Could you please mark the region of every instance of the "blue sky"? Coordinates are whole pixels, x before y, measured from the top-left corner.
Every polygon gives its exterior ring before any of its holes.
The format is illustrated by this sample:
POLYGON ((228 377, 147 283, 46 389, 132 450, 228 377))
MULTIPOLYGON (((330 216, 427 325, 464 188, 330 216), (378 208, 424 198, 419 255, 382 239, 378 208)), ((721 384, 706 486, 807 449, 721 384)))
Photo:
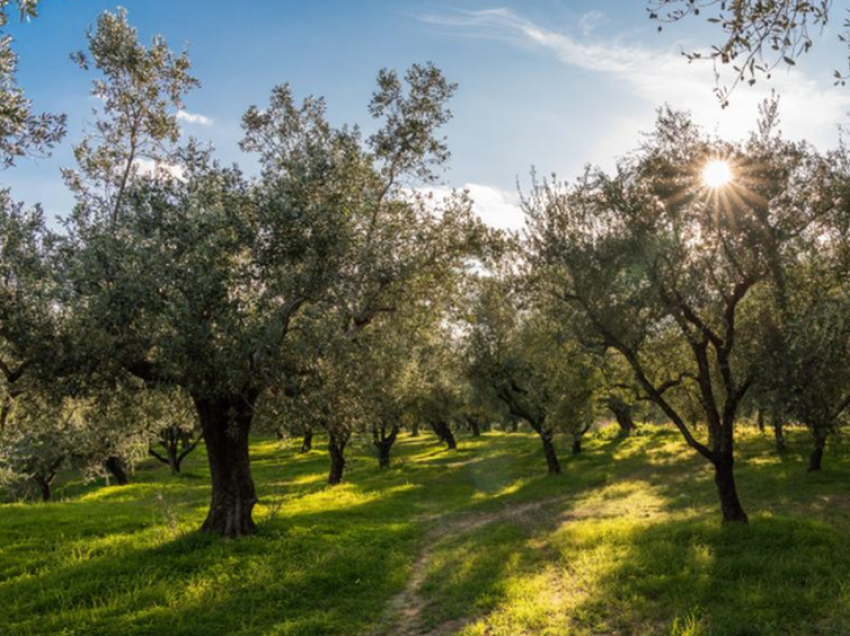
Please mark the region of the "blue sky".
MULTIPOLYGON (((850 107, 850 88, 834 88, 830 79, 833 69, 844 65, 847 52, 829 30, 818 38, 816 50, 791 71, 778 71, 771 82, 755 89, 738 88, 730 108, 722 111, 712 96, 713 78, 709 64, 689 65, 679 54, 681 47, 705 46, 713 36, 705 24, 691 21, 659 32, 647 18, 644 0, 538 0, 532 3, 471 0, 440 2, 321 0, 310 2, 255 0, 239 3, 214 0, 124 0, 131 20, 144 41, 161 32, 175 49, 187 44, 201 88, 189 95, 181 124, 185 134, 213 142, 221 159, 251 166, 238 149, 240 115, 250 104, 264 104, 272 85, 289 81, 298 95, 325 95, 332 121, 370 126, 367 105, 379 67, 403 69, 414 62, 432 60, 460 87, 452 105, 455 118, 446 130, 453 154, 444 187, 469 187, 483 217, 494 225, 516 227, 521 218, 516 207, 516 181, 526 181, 531 167, 572 179, 588 162, 610 167, 618 156, 635 147, 642 131, 652 128, 655 109, 665 103, 690 110, 705 128, 726 136, 740 137, 754 124, 757 103, 773 88, 781 94, 783 128, 788 137, 809 139, 821 148, 833 146, 850 107)), ((63 215, 72 204, 59 175, 59 167, 73 165, 71 149, 91 119, 90 77, 70 63, 68 54, 85 46, 85 32, 101 12, 118 6, 101 0, 44 0, 39 20, 11 28, 21 60, 19 79, 38 109, 69 114, 69 138, 50 160, 26 161, 1 175, 17 199, 43 204, 49 215, 63 215)))

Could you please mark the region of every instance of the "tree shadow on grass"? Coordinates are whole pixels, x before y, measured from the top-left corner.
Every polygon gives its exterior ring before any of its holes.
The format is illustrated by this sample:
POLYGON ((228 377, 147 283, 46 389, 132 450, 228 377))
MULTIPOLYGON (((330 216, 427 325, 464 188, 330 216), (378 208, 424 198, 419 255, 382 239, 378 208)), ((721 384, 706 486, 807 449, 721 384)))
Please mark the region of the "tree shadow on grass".
POLYGON ((761 636, 793 634, 847 634, 850 617, 850 601, 845 582, 850 569, 850 550, 840 533, 826 524, 798 519, 756 518, 749 526, 723 525, 713 522, 693 520, 673 520, 653 524, 621 536, 618 546, 611 547, 621 556, 600 572, 584 602, 574 609, 571 618, 581 631, 609 630, 620 634, 709 634, 721 636, 761 636))
POLYGON ((403 582, 406 561, 416 534, 413 524, 382 514, 396 503, 389 497, 348 510, 311 511, 264 526, 258 536, 230 542, 190 531, 170 536, 166 527, 156 528, 157 537, 140 530, 115 537, 108 548, 10 581, 0 586, 0 603, 4 608, 0 621, 0 633, 148 634, 203 634, 270 633, 269 625, 279 625, 281 634, 351 634, 368 624, 378 608, 403 582))

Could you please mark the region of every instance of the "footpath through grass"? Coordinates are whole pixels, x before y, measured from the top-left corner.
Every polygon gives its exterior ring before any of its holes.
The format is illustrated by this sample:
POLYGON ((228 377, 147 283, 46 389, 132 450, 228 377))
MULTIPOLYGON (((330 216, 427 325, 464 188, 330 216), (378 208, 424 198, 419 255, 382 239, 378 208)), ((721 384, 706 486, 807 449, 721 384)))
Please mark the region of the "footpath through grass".
POLYGON ((256 537, 230 542, 197 534, 208 503, 208 474, 202 452, 195 452, 178 478, 153 463, 144 465, 125 488, 69 482, 57 489, 57 503, 0 505, 0 634, 150 635, 434 635, 494 636, 590 634, 846 635, 850 629, 850 461, 828 453, 822 475, 805 474, 806 435, 792 436, 790 453, 777 457, 768 438, 745 432, 739 447, 738 479, 741 498, 752 520, 748 527, 722 527, 710 469, 685 448, 674 431, 650 430, 624 441, 604 430, 587 443, 583 457, 564 458, 564 475, 548 478, 538 441, 528 434, 489 434, 478 440, 463 438, 458 452, 444 452, 429 435, 396 444, 393 469, 381 472, 365 447, 353 451, 346 485, 326 488, 326 453, 297 454, 295 446, 259 439, 253 446, 253 470, 262 502, 255 511, 261 529, 256 537))

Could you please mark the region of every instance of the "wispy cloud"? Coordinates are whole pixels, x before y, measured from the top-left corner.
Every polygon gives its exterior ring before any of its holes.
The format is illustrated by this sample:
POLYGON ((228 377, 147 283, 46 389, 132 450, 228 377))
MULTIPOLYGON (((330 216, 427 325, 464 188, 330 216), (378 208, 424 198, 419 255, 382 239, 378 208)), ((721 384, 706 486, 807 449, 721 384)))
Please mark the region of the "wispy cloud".
POLYGON ((587 36, 591 35, 595 29, 606 21, 605 14, 596 10, 592 10, 582 15, 579 21, 579 26, 583 35, 587 36))
POLYGON ((619 83, 636 97, 657 106, 667 103, 676 108, 689 110, 699 123, 725 136, 740 137, 752 129, 757 113, 757 105, 775 89, 781 96, 781 116, 785 132, 791 136, 807 138, 820 145, 832 145, 836 139, 837 125, 850 109, 850 95, 833 87, 830 81, 817 81, 798 70, 774 76, 773 80, 756 87, 741 87, 735 93, 730 107, 722 111, 711 90, 714 85, 714 74, 710 63, 687 63, 679 51, 626 43, 619 39, 590 38, 600 20, 588 14, 578 22, 576 31, 585 34, 580 37, 546 28, 504 7, 485 10, 421 15, 419 21, 456 35, 498 39, 514 45, 547 51, 566 65, 587 70, 619 83))
POLYGON ((179 121, 194 125, 211 126, 214 121, 210 118, 201 114, 193 113, 183 110, 178 110, 176 116, 179 121))

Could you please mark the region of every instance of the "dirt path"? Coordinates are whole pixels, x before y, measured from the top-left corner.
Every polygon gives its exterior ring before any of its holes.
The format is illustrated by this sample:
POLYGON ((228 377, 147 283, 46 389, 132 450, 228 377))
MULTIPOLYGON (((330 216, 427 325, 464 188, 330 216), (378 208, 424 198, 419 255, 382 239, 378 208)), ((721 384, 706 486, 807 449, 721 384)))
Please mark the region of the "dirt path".
MULTIPOLYGON (((497 510, 479 513, 435 514, 419 519, 430 526, 422 541, 423 547, 413 566, 411 575, 404 589, 390 601, 385 620, 372 632, 372 636, 449 636, 479 617, 469 617, 445 622, 431 629, 426 628, 422 623, 422 615, 427 603, 421 592, 432 553, 446 543, 493 523, 520 519, 524 523, 538 523, 541 517, 532 513, 551 506, 559 506, 551 515, 563 522, 592 518, 614 517, 623 515, 628 504, 623 500, 598 501, 579 503, 575 496, 560 496, 532 502, 505 506, 497 510), (560 506, 568 502, 574 505, 565 509, 560 506)), ((644 514, 658 513, 652 505, 644 509, 644 514)))
POLYGON ((472 619, 462 619, 449 621, 429 630, 422 626, 421 617, 427 603, 419 591, 426 577, 428 563, 434 550, 449 541, 493 523, 520 518, 548 506, 569 501, 575 498, 562 496, 538 501, 506 506, 501 509, 484 513, 465 513, 442 515, 431 515, 420 519, 431 526, 423 538, 423 548, 413 566, 411 575, 404 589, 389 602, 387 622, 391 624, 388 630, 386 623, 372 635, 413 636, 446 636, 459 630, 472 619))

